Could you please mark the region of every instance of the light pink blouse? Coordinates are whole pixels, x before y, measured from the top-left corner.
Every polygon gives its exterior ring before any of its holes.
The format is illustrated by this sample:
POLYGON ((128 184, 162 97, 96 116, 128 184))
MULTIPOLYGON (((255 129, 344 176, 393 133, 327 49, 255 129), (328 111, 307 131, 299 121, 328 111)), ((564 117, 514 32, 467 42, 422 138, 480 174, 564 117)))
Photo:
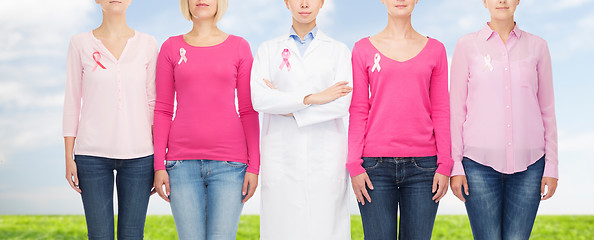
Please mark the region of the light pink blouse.
POLYGON ((155 98, 155 68, 158 51, 158 44, 153 37, 143 33, 135 32, 135 36, 129 39, 119 60, 116 60, 103 44, 95 38, 92 31, 72 36, 68 52, 67 61, 66 86, 63 119, 63 137, 76 137, 74 153, 78 155, 87 155, 119 159, 127 159, 147 156, 153 154, 152 134, 151 130, 155 98))
POLYGON ((523 171, 546 154, 544 176, 558 178, 557 130, 556 125, 551 60, 546 42, 539 37, 521 30, 516 26, 511 32, 507 43, 503 42, 499 35, 487 25, 482 30, 465 36, 458 41, 453 57, 451 68, 451 83, 450 90, 451 112, 452 156, 455 162, 452 175, 465 175, 461 161, 464 156, 484 165, 489 166, 499 172, 509 174, 523 171))

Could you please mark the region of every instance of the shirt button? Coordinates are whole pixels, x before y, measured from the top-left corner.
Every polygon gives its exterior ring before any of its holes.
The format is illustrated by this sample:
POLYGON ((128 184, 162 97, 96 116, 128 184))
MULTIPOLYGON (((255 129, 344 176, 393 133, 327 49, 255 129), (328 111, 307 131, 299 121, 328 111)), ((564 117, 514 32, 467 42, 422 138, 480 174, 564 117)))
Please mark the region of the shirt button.
POLYGON ((508 71, 508 68, 503 69, 506 71, 508 71))
POLYGON ((511 126, 512 125, 508 124, 507 127, 510 128, 511 126))
POLYGON ((510 106, 508 105, 507 104, 506 109, 510 109, 510 106))
POLYGON ((511 146, 513 144, 510 142, 508 142, 508 146, 511 146))

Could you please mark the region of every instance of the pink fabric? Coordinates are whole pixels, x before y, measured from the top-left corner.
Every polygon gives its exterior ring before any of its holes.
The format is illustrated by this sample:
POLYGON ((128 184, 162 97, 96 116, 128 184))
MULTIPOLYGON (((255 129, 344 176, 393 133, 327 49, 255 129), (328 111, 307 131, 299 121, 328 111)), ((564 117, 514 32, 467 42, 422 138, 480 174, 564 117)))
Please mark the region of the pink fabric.
POLYGON ((546 154, 544 176, 558 178, 557 132, 555 115, 551 60, 546 42, 539 37, 523 31, 516 26, 512 31, 506 44, 488 25, 479 31, 465 36, 458 41, 451 65, 451 109, 452 155, 455 162, 452 175, 465 175, 461 161, 464 156, 506 174, 524 171, 530 165, 546 154))
POLYGON ((437 155, 438 173, 449 176, 453 163, 450 154, 450 135, 447 56, 443 44, 429 37, 427 44, 419 54, 410 60, 401 62, 390 59, 382 54, 373 46, 368 38, 364 38, 355 44, 352 60, 353 64, 354 86, 352 101, 350 109, 349 138, 347 169, 353 177, 366 171, 362 166, 362 157, 417 157, 437 155))
POLYGON ((135 32, 135 36, 128 41, 119 59, 115 59, 101 41, 95 38, 92 32, 86 32, 72 37, 67 58, 66 85, 63 118, 63 137, 76 137, 74 153, 78 155, 87 155, 119 159, 128 159, 142 157, 153 154, 153 148, 151 130, 155 97, 155 68, 158 51, 158 44, 153 37, 143 33, 135 32))
POLYGON ((197 47, 187 44, 181 35, 169 38, 162 46, 157 63, 157 77, 156 81, 157 95, 154 124, 155 162, 155 171, 165 169, 163 160, 188 160, 201 159, 240 162, 248 164, 247 171, 258 174, 259 170, 259 126, 258 113, 252 109, 250 90, 250 75, 253 59, 248 42, 242 38, 231 35, 221 44, 208 47, 197 47), (175 120, 171 121, 174 114, 174 100, 177 100, 177 108, 175 112, 175 120), (238 108, 234 105, 237 89, 238 108))

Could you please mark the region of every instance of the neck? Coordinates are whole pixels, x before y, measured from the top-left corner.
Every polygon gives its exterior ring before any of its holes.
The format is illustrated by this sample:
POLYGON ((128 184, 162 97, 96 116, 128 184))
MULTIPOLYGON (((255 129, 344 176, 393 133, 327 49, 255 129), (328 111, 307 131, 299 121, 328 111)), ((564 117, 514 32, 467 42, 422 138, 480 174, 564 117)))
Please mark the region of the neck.
POLYGON ((126 17, 125 13, 121 14, 108 14, 104 12, 103 17, 102 24, 96 30, 104 35, 113 36, 119 36, 128 35, 132 30, 127 24, 126 17))
POLYGON ((193 23, 193 27, 191 31, 187 34, 190 35, 199 37, 215 35, 220 32, 220 30, 217 26, 215 21, 214 18, 210 20, 200 20, 194 19, 193 23))
POLYGON ((497 32, 504 42, 506 42, 511 32, 514 28, 515 26, 515 22, 513 18, 513 16, 511 19, 501 20, 497 20, 492 18, 490 23, 489 26, 493 31, 497 32))
POLYGON ((300 38, 300 39, 304 39, 307 34, 313 30, 314 27, 315 29, 316 24, 316 20, 313 21, 309 23, 300 23, 294 19, 293 20, 293 28, 297 34, 300 38))
POLYGON ((410 16, 406 17, 391 17, 391 15, 388 19, 388 23, 387 27, 383 30, 384 33, 394 38, 407 38, 413 35, 413 34, 417 32, 413 29, 410 16))

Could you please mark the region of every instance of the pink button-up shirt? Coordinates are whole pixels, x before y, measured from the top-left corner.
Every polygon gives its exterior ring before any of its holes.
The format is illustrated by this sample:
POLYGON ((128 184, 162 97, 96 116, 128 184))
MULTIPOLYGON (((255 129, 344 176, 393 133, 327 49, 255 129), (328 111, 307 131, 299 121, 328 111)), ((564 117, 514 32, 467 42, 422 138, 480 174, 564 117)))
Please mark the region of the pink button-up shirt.
POLYGON ((97 38, 95 38, 92 32, 86 32, 72 37, 67 56, 66 86, 63 119, 63 137, 76 137, 74 153, 78 155, 87 155, 120 159, 127 159, 147 156, 153 154, 151 126, 155 99, 155 68, 158 51, 158 44, 152 36, 137 32, 133 38, 129 39, 118 61, 97 38))
POLYGON ((558 178, 557 134, 554 101, 551 60, 546 42, 539 37, 521 30, 516 25, 505 44, 499 35, 486 25, 482 30, 459 38, 452 61, 450 87, 452 151, 454 164, 452 175, 464 175, 464 170, 461 162, 463 157, 467 157, 481 164, 491 167, 499 172, 509 174, 523 171, 546 154, 544 176, 558 178))

